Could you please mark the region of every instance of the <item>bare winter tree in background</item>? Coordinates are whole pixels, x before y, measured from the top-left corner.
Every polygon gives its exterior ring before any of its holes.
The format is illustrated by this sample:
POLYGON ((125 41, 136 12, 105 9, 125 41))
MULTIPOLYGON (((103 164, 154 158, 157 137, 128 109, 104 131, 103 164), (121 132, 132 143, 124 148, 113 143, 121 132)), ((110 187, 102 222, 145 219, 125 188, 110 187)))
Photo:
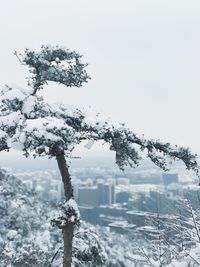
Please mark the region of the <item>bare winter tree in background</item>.
POLYGON ((62 205, 60 215, 52 221, 63 231, 64 251, 63 267, 70 267, 72 260, 72 245, 75 225, 79 222, 79 214, 78 209, 73 197, 73 189, 69 172, 69 167, 66 162, 66 158, 70 157, 75 146, 84 140, 95 141, 102 140, 109 144, 110 150, 115 151, 116 159, 116 163, 122 171, 126 166, 136 167, 144 155, 152 160, 151 161, 164 170, 167 170, 167 158, 173 160, 177 159, 182 161, 186 166, 187 169, 191 169, 198 173, 198 165, 196 159, 196 155, 192 154, 187 148, 172 146, 168 143, 146 139, 142 136, 137 135, 122 124, 116 124, 98 114, 91 115, 87 112, 79 109, 57 104, 51 105, 47 103, 39 93, 47 82, 51 81, 66 85, 68 87, 79 87, 89 79, 85 69, 87 65, 81 62, 81 56, 75 52, 71 52, 67 49, 63 48, 47 46, 43 46, 39 52, 35 52, 27 49, 23 55, 17 55, 21 62, 29 67, 31 75, 27 88, 22 89, 5 86, 1 91, 0 110, 1 108, 0 127, 0 150, 21 149, 26 157, 32 154, 35 156, 46 156, 55 158, 58 164, 64 187, 65 201, 62 205))

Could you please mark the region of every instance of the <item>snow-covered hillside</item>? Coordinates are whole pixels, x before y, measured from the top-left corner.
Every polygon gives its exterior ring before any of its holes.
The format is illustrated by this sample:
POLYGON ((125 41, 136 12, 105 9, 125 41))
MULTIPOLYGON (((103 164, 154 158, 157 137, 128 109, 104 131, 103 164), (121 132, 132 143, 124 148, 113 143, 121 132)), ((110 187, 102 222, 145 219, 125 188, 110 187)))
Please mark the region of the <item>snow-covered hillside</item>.
POLYGON ((43 266, 48 265, 49 258, 54 250, 56 249, 58 236, 53 228, 51 227, 49 217, 50 208, 46 205, 37 199, 37 197, 34 193, 29 191, 21 181, 14 176, 8 174, 4 171, 0 169, 0 226, 1 224, 0 233, 0 251, 1 265, 2 267, 15 266, 43 266))

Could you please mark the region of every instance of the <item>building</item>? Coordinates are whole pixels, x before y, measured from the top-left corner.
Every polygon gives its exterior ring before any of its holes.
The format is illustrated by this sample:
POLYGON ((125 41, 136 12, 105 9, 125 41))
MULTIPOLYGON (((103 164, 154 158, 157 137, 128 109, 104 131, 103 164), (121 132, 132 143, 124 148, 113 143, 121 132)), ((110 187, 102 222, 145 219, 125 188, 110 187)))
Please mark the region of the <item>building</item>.
POLYGON ((135 231, 136 226, 132 224, 128 224, 128 222, 123 220, 119 221, 117 221, 113 222, 108 225, 110 229, 111 232, 115 232, 119 234, 132 234, 133 232, 134 229, 135 231))
POLYGON ((108 183, 104 184, 101 180, 97 185, 98 189, 99 205, 110 205, 115 203, 115 188, 114 184, 108 183))
POLYGON ((79 187, 78 192, 78 203, 79 205, 83 205, 94 206, 94 207, 99 205, 99 201, 98 188, 96 186, 93 186, 89 187, 79 187))

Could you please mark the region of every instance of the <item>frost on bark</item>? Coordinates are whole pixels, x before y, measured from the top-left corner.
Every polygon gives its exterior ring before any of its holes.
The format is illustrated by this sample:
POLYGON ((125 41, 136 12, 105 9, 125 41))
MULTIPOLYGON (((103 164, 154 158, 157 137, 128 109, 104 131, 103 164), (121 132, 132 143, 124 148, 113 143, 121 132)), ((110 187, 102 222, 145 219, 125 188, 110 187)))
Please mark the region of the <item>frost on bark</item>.
POLYGON ((144 156, 148 158, 155 164, 164 170, 168 170, 168 158, 172 161, 176 159, 182 161, 188 170, 194 170, 198 175, 199 169, 196 159, 196 155, 191 153, 188 148, 173 146, 169 143, 164 143, 158 140, 147 139, 142 136, 136 134, 122 124, 118 123, 114 123, 100 114, 93 114, 88 110, 82 110, 64 105, 60 104, 48 104, 38 92, 50 81, 61 83, 69 87, 76 86, 80 87, 84 83, 88 81, 89 77, 85 69, 87 65, 81 62, 81 56, 77 53, 64 48, 47 46, 42 46, 41 50, 37 52, 26 49, 23 55, 15 53, 22 63, 28 65, 31 75, 29 79, 27 88, 23 88, 11 87, 7 85, 0 91, 0 151, 12 149, 20 149, 27 158, 31 154, 35 157, 42 156, 54 157, 57 161, 63 183, 65 195, 65 201, 61 208, 61 215, 52 222, 62 229, 65 247, 64 260, 63 267, 71 267, 73 232, 75 225, 79 222, 78 213, 73 198, 73 189, 69 172, 65 157, 70 157, 76 145, 85 140, 92 142, 102 140, 109 144, 110 150, 115 151, 116 159, 116 163, 122 171, 126 166, 137 167, 144 156))

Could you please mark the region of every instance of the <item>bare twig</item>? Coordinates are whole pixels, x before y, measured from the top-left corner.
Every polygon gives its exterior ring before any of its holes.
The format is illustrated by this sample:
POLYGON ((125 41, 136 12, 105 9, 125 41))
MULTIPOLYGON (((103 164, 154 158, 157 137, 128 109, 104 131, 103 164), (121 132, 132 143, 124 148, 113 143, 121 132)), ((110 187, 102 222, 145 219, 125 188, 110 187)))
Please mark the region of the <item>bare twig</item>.
POLYGON ((14 54, 17 58, 21 64, 22 65, 27 65, 23 63, 18 55, 17 51, 15 51, 14 54))
POLYGON ((59 251, 62 247, 59 247, 58 249, 52 258, 50 263, 49 266, 50 267, 51 267, 53 262, 59 251))

